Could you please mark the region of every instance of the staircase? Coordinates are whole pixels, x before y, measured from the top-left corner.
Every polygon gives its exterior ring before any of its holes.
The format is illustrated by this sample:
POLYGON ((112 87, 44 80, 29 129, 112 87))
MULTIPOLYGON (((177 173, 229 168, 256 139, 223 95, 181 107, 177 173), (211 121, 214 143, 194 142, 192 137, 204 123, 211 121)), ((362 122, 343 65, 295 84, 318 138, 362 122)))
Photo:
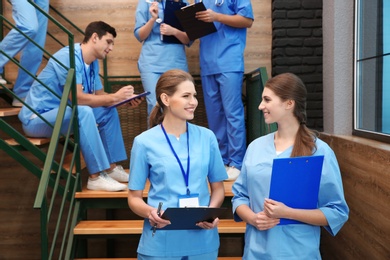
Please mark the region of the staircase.
MULTIPOLYGON (((143 223, 143 219, 137 217, 133 219, 95 219, 93 220, 83 219, 79 221, 73 230, 76 252, 77 250, 77 243, 95 237, 101 237, 136 236, 138 239, 142 233, 143 223)), ((92 191, 84 188, 80 192, 76 192, 75 197, 78 200, 82 202, 84 208, 82 211, 96 207, 109 208, 120 208, 122 207, 130 211, 127 204, 127 191, 119 192, 92 191)), ((238 236, 242 238, 245 232, 245 223, 242 222, 238 223, 233 220, 230 211, 227 216, 223 216, 218 226, 218 230, 221 237, 232 236, 238 236)), ((233 182, 224 182, 225 192, 225 199, 224 206, 231 209, 231 205, 230 201, 233 195, 232 190, 232 186, 233 182)), ((217 259, 226 260, 236 260, 241 259, 242 247, 241 243, 236 246, 237 256, 221 256, 217 259)), ((77 260, 84 260, 88 259, 92 260, 97 259, 137 259, 135 258, 115 258, 116 256, 115 252, 110 252, 114 255, 107 256, 111 258, 89 258, 85 256, 76 257, 77 260)), ((149 188, 149 184, 147 184, 143 193, 143 197, 146 199, 149 188)), ((223 243, 221 243, 220 253, 226 251, 223 247, 223 243)), ((129 255, 136 258, 136 252, 130 252, 129 255)))
MULTIPOLYGON (((138 239, 142 231, 143 220, 131 213, 127 203, 127 192, 108 192, 90 191, 84 188, 81 179, 81 172, 85 167, 78 146, 78 130, 76 126, 73 130, 73 134, 61 135, 59 131, 62 118, 61 110, 65 108, 68 94, 75 84, 74 75, 74 63, 70 69, 57 122, 53 127, 53 136, 49 138, 29 138, 24 135, 17 117, 21 108, 15 108, 10 105, 13 97, 12 84, 0 85, 0 94, 2 101, 0 108, 0 123, 1 129, 0 148, 20 163, 40 180, 34 205, 41 213, 41 259, 56 259, 101 260, 108 259, 127 260, 136 259, 136 250, 138 239), (133 247, 124 258, 117 258, 114 246, 116 237, 132 237, 133 247), (90 240, 97 237, 106 241, 105 258, 89 257, 90 240), (129 212, 129 217, 116 218, 116 210, 129 212), (102 209, 106 213, 99 219, 93 211, 97 209, 102 209), (38 162, 29 160, 26 151, 37 158, 38 162)), ((262 123, 262 114, 256 110, 261 96, 262 87, 267 77, 264 67, 246 74, 244 82, 247 91, 245 100, 248 115, 255 115, 255 118, 247 119, 248 129, 254 131, 248 134, 249 140, 273 130, 262 123)), ((241 259, 245 229, 245 223, 234 223, 231 214, 222 218, 218 227, 221 239, 220 260, 234 260, 241 259), (232 242, 227 241, 231 238, 237 239, 232 242)), ((106 61, 104 61, 104 74, 103 79, 110 92, 110 86, 139 83, 139 78, 135 79, 131 75, 123 81, 116 79, 110 82, 107 70, 106 61)), ((225 188, 225 199, 224 206, 231 208, 230 200, 233 195, 231 189, 232 182, 224 182, 225 188)), ((68 30, 56 21, 52 21, 68 35, 68 41, 67 45, 72 46, 74 37, 68 30)), ((199 106, 200 117, 205 117, 205 111, 199 106)), ((193 122, 202 126, 198 115, 193 122)), ((74 117, 77 121, 77 110, 74 102, 74 117)), ((10 61, 19 66, 17 60, 10 57, 10 61)), ((198 92, 200 101, 202 92, 199 88, 198 92)), ((143 193, 146 199, 148 187, 143 193)), ((146 115, 142 119, 143 124, 145 120, 146 115)), ((34 5, 33 1, 27 1, 34 5)), ((76 101, 75 97, 71 99, 76 101)))

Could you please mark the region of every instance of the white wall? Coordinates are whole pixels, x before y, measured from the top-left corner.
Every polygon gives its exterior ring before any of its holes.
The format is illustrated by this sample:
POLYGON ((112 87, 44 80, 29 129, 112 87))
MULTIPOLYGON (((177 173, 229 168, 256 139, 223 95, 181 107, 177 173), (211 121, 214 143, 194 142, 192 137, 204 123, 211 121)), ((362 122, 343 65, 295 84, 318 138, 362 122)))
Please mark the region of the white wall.
POLYGON ((353 44, 354 26, 354 0, 324 0, 323 3, 323 67, 323 90, 324 130, 325 133, 341 135, 351 135, 353 127, 353 54, 354 48, 353 44))

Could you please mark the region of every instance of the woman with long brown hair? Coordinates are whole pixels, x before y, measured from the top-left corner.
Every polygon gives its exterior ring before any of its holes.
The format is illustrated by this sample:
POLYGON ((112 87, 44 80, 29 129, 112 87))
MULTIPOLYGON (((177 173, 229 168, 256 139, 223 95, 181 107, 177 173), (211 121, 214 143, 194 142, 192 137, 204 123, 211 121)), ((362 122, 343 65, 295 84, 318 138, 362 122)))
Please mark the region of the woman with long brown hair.
POLYGON ((334 153, 327 144, 318 138, 315 132, 306 127, 306 98, 307 92, 302 80, 292 73, 285 73, 274 77, 267 81, 262 94, 262 101, 259 106, 264 115, 265 122, 269 124, 277 122, 278 128, 276 132, 260 137, 252 142, 247 149, 241 173, 233 186, 234 196, 232 200, 234 217, 236 221, 246 221, 245 247, 243 259, 321 259, 319 248, 321 226, 333 235, 336 235, 348 218, 349 210, 344 197, 341 175, 337 160, 334 153), (303 209, 290 207, 279 201, 269 199, 272 168, 274 159, 318 155, 324 157, 316 209, 303 209), (299 221, 299 223, 284 225, 279 225, 281 219, 285 219, 299 221))

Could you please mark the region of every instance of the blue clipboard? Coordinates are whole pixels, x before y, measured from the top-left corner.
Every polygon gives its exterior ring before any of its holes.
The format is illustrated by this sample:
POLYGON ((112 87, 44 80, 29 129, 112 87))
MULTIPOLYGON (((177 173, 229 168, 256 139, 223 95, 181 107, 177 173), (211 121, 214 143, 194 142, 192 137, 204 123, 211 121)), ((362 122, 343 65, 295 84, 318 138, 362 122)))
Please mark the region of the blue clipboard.
POLYGON ((106 107, 109 108, 113 108, 126 103, 130 102, 131 100, 138 99, 150 94, 150 92, 148 91, 146 91, 142 93, 125 100, 113 105, 106 107))
MULTIPOLYGON (((289 207, 303 209, 317 209, 319 189, 322 171, 324 156, 320 156, 309 156, 286 158, 280 158, 274 159, 273 163, 269 198, 283 203, 289 207)), ((281 219, 279 225, 294 224, 300 224, 303 222, 287 219, 281 219)))

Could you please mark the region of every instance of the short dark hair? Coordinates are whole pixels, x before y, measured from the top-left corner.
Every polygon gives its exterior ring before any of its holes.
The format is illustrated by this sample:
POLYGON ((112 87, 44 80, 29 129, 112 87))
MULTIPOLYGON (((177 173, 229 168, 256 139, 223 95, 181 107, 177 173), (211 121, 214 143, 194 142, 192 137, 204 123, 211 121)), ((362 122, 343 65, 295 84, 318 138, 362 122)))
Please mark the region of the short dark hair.
POLYGON ((92 22, 86 27, 85 31, 85 35, 84 38, 83 43, 87 43, 91 37, 93 33, 97 33, 97 34, 100 40, 104 35, 105 35, 108 33, 112 34, 115 39, 116 35, 116 31, 113 27, 102 21, 94 21, 96 22, 92 22))

